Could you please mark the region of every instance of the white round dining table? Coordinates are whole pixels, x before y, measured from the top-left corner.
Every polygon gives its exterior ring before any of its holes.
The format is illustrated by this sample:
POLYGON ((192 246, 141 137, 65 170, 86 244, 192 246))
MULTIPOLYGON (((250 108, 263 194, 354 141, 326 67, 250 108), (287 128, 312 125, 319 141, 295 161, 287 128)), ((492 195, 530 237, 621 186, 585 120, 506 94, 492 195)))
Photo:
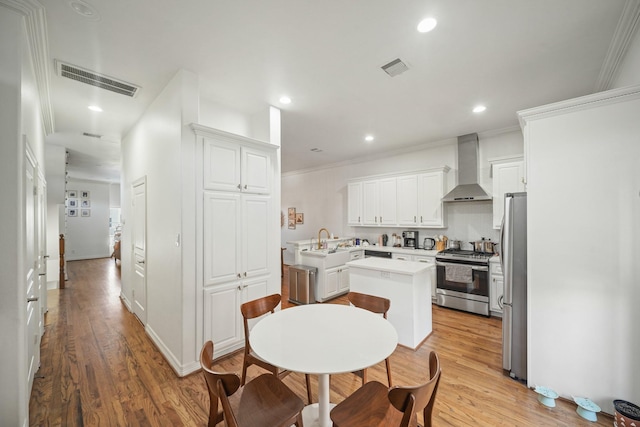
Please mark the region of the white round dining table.
POLYGON ((398 336, 394 326, 380 315, 352 306, 332 304, 311 304, 288 308, 266 316, 255 324, 250 334, 250 343, 253 350, 259 357, 270 363, 283 369, 301 373, 318 375, 318 403, 306 406, 302 413, 305 427, 317 426, 330 427, 331 423, 329 415, 331 407, 329 393, 329 375, 357 371, 376 364, 388 357, 397 348, 398 336))

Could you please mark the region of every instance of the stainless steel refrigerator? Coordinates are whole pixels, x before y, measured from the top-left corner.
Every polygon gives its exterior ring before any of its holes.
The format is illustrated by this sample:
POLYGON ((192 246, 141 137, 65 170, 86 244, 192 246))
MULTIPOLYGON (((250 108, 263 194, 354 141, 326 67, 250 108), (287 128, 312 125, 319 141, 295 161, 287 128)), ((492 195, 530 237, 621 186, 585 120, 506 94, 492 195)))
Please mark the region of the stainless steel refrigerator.
POLYGON ((506 193, 505 198, 505 208, 501 236, 501 261, 504 278, 503 313, 502 325, 503 347, 503 369, 508 370, 511 377, 521 380, 527 380, 527 214, 527 193, 506 193))

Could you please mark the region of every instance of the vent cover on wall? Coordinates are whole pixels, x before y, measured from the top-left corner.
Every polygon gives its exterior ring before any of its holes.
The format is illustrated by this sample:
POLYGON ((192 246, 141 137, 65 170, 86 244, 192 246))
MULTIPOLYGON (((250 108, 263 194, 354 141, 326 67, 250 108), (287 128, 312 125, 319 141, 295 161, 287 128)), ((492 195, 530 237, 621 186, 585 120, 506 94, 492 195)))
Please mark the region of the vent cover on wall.
POLYGON ((392 77, 394 77, 408 70, 407 65, 398 58, 382 66, 382 70, 392 77))
POLYGON ((131 97, 135 97, 140 87, 132 84, 103 75, 98 74, 98 73, 56 60, 55 62, 58 75, 93 86, 131 97))

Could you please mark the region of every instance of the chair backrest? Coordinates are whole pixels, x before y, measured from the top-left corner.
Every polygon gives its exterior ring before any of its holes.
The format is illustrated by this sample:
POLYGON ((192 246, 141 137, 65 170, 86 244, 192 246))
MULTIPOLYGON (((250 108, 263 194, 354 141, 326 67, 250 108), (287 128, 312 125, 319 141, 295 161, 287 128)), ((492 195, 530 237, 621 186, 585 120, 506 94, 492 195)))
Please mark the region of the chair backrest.
POLYGON ((219 380, 223 384, 223 388, 225 391, 225 396, 229 396, 236 392, 240 385, 240 377, 234 373, 223 373, 212 371, 213 359, 213 341, 207 341, 202 348, 200 355, 200 362, 209 391, 210 399, 217 401, 221 397, 219 393, 217 384, 219 380))
POLYGON ((431 351, 429 358, 430 380, 423 384, 415 387, 394 387, 389 390, 388 397, 393 406, 400 411, 404 412, 402 427, 414 425, 415 413, 419 411, 423 411, 424 423, 424 427, 431 427, 431 417, 441 374, 439 359, 435 351, 431 351))
POLYGON ((362 308, 375 313, 382 314, 385 319, 388 311, 390 307, 390 300, 386 298, 355 292, 349 292, 347 296, 350 303, 357 307, 362 308))
POLYGON ((245 341, 245 352, 248 352, 250 348, 249 339, 249 327, 248 320, 259 317, 270 312, 274 313, 276 307, 280 304, 281 298, 281 294, 273 294, 243 303, 240 308, 243 318, 245 341))

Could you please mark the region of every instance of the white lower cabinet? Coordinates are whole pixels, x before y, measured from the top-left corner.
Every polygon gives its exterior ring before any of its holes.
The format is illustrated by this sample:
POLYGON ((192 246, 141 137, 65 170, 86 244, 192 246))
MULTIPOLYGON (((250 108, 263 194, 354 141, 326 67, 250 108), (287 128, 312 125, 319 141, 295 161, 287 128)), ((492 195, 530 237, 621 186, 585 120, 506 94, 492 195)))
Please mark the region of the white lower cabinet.
POLYGON ((499 260, 492 258, 490 262, 490 309, 491 313, 501 316, 503 310, 502 303, 503 305, 504 283, 503 274, 499 260))
POLYGON ((215 343, 215 357, 240 348, 244 345, 244 333, 242 316, 239 307, 245 302, 266 296, 268 287, 268 277, 260 279, 256 278, 255 280, 239 281, 227 284, 208 287, 204 291, 204 341, 211 340, 215 343))
POLYGON ((323 277, 319 279, 323 281, 324 286, 321 285, 319 289, 320 293, 319 297, 321 301, 340 295, 349 291, 349 269, 345 265, 337 267, 331 268, 324 271, 323 277))
POLYGON ((414 256, 413 261, 419 262, 426 263, 434 267, 431 271, 431 293, 432 301, 435 302, 436 298, 436 285, 437 275, 435 265, 435 256, 426 256, 423 255, 419 256, 414 256))

